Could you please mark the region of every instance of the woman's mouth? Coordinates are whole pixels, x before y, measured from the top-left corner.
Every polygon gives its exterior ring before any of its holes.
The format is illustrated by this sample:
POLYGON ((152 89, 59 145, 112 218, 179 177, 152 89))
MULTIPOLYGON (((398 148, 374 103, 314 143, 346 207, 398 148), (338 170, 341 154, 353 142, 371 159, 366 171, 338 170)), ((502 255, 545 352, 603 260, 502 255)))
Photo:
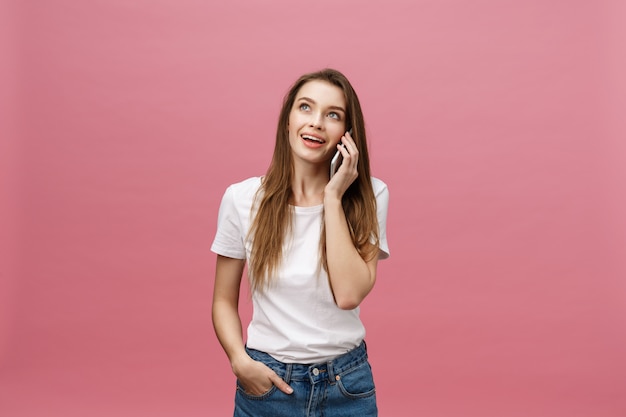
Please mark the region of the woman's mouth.
POLYGON ((302 134, 301 137, 302 138, 305 145, 309 147, 315 148, 320 147, 325 144, 325 140, 319 137, 312 135, 306 134, 302 134))

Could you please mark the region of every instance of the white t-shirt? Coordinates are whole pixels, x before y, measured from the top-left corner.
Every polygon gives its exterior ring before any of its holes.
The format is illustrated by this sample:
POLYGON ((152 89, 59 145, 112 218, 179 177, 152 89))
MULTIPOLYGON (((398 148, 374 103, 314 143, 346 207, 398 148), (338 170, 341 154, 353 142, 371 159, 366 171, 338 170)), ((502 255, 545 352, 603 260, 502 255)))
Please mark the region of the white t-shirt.
MULTIPOLYGON (((334 302, 327 274, 319 263, 319 246, 322 224, 323 205, 308 207, 293 206, 293 233, 283 242, 283 261, 276 274, 270 281, 270 287, 261 292, 256 290, 253 294, 253 315, 247 331, 247 346, 267 353, 279 361, 287 363, 318 363, 332 359, 358 346, 365 337, 365 329, 359 317, 359 307, 352 310, 341 310, 334 302)), ((261 177, 254 177, 228 187, 223 197, 219 211, 217 232, 211 250, 220 255, 233 258, 250 260, 251 244, 246 238, 254 215, 251 211, 255 195, 261 184, 261 177)), ((386 234, 386 221, 388 205, 388 190, 386 184, 375 178, 371 178, 377 202, 377 213, 379 225, 379 260, 389 256, 386 234)))

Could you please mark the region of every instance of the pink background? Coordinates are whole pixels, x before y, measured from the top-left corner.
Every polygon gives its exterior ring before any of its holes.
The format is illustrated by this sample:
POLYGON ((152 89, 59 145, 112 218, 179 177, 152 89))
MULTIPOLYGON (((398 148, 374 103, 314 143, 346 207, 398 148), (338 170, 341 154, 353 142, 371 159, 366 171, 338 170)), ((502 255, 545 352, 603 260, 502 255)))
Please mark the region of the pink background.
MULTIPOLYGON (((626 127, 623 120, 626 104, 626 8, 623 1, 524 0, 360 1, 287 1, 10 0, 0 3, 0 128, 0 230, 0 416, 231 416, 234 378, 212 331, 209 313, 215 256, 209 252, 220 198, 227 184, 263 173, 270 159, 280 101, 289 84, 302 73, 328 66, 343 70, 360 94, 370 135, 373 173, 390 184, 391 200, 388 228, 392 257, 381 264, 378 284, 363 307, 382 416, 613 417, 626 416, 626 127)), ((250 305, 244 298, 242 312, 248 317, 250 305)))

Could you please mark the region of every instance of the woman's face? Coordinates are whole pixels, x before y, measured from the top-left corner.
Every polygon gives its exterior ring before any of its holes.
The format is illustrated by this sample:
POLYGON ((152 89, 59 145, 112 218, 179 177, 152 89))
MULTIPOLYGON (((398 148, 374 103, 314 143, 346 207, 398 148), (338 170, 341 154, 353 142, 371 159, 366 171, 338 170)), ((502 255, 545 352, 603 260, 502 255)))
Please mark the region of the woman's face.
POLYGON ((346 124, 346 101, 342 90, 338 87, 324 81, 314 80, 308 82, 302 86, 297 94, 292 108, 289 115, 289 141, 294 158, 313 163, 320 163, 328 161, 336 151, 336 146, 345 132, 346 124))

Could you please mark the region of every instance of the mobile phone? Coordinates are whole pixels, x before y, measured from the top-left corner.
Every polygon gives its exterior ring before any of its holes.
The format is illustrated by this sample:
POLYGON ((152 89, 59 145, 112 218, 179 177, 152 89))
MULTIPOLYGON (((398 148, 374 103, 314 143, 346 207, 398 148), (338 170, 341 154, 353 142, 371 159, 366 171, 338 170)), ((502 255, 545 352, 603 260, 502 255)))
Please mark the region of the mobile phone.
POLYGON ((343 158, 341 152, 338 150, 334 156, 331 161, 330 168, 330 178, 332 178, 337 171, 339 167, 341 164, 343 158))
MULTIPOLYGON (((330 178, 332 178, 339 168, 342 162, 343 158, 343 157, 340 150, 338 150, 331 160, 330 169, 330 178)), ((351 134, 352 136, 352 129, 351 129, 347 132, 351 134)), ((345 146, 342 142, 341 146, 345 146)))

